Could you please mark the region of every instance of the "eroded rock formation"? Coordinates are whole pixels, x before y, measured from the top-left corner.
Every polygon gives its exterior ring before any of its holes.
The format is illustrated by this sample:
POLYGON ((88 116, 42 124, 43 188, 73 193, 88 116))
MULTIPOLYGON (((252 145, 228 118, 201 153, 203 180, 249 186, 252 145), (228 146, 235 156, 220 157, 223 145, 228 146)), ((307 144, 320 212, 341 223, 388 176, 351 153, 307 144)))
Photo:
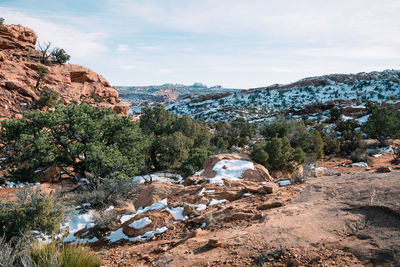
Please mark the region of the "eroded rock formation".
POLYGON ((15 117, 30 106, 32 102, 38 100, 40 92, 40 88, 46 86, 60 93, 61 99, 65 104, 72 103, 88 103, 100 107, 111 108, 116 112, 120 114, 128 114, 129 110, 129 104, 119 102, 119 96, 117 90, 111 86, 109 82, 102 76, 88 68, 79 65, 71 64, 60 65, 50 61, 44 65, 40 61, 41 53, 35 50, 37 35, 33 30, 19 25, 0 25, 0 117, 15 117), (39 77, 38 70, 41 66, 48 69, 48 73, 44 77, 41 82, 41 86, 37 90, 35 86, 39 77))

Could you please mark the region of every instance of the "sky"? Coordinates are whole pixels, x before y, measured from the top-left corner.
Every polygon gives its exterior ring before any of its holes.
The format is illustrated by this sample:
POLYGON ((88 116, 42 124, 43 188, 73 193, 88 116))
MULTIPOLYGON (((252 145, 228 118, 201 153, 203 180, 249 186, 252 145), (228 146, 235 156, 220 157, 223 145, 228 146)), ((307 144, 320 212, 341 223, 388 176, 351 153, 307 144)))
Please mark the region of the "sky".
POLYGON ((5 24, 19 24, 35 29, 40 42, 50 41, 54 47, 64 48, 71 56, 71 63, 87 66, 102 75, 114 85, 154 85, 166 83, 192 84, 200 81, 208 86, 219 85, 230 88, 253 88, 279 83, 290 83, 302 78, 333 73, 350 73, 400 69, 400 0, 333 0, 329 1, 313 0, 120 0, 39 0, 0 0, 0 17, 5 18, 5 24))

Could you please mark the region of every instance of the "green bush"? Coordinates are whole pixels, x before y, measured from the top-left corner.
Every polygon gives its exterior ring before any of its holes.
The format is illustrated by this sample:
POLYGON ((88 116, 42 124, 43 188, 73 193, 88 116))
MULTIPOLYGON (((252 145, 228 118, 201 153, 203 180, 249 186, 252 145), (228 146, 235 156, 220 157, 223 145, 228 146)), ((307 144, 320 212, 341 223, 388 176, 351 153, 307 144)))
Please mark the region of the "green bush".
POLYGON ((204 162, 211 154, 211 152, 206 149, 205 149, 196 148, 191 151, 190 156, 182 165, 181 170, 184 175, 187 176, 193 175, 195 172, 201 170, 203 167, 204 162))
POLYGON ((49 72, 48 68, 47 68, 43 66, 38 66, 37 71, 38 76, 36 82, 34 89, 38 90, 40 85, 41 85, 41 82, 49 72))
POLYGON ((60 64, 63 64, 69 61, 70 59, 70 55, 68 55, 64 49, 60 48, 54 48, 52 52, 50 54, 51 58, 56 62, 60 64))
POLYGON ((8 158, 9 165, 2 167, 7 168, 10 178, 32 180, 38 176, 41 171, 51 166, 58 166, 64 174, 78 180, 85 176, 93 187, 97 187, 102 180, 107 177, 117 178, 130 177, 139 172, 143 166, 145 158, 145 154, 148 143, 148 138, 142 134, 138 123, 125 116, 119 116, 110 109, 99 109, 86 104, 79 105, 57 106, 54 111, 49 112, 31 111, 24 114, 24 119, 9 119, 1 122, 0 143, 0 153, 8 158))
POLYGON ((352 162, 363 162, 370 163, 371 161, 371 160, 365 150, 361 149, 358 149, 354 151, 350 154, 350 160, 351 158, 352 162))
POLYGON ((136 200, 140 192, 137 184, 129 179, 105 179, 96 189, 92 189, 90 186, 88 187, 83 184, 81 190, 71 195, 70 194, 71 201, 78 205, 83 206, 84 203, 89 203, 91 208, 103 208, 110 205, 118 205, 120 202, 128 200, 136 200))
POLYGON ((268 163, 269 157, 268 153, 264 150, 265 144, 264 142, 259 142, 261 143, 257 143, 252 149, 251 155, 252 159, 261 164, 264 166, 268 166, 268 163))
POLYGON ((264 143, 266 144, 253 146, 252 158, 257 162, 272 170, 287 170, 291 172, 295 171, 299 166, 305 162, 305 154, 301 148, 295 148, 291 147, 290 143, 287 137, 280 138, 275 137, 268 141, 264 143))
POLYGON ((311 150, 316 160, 317 159, 321 159, 324 154, 324 148, 325 144, 323 140, 320 132, 316 130, 312 130, 310 133, 311 144, 312 144, 311 150))
POLYGON ((372 112, 368 120, 363 126, 363 130, 367 135, 368 137, 377 139, 381 142, 389 138, 396 138, 400 136, 400 118, 396 114, 392 107, 375 107, 371 108, 372 112))
POLYGON ((34 242, 31 247, 30 251, 32 262, 38 267, 42 267, 53 266, 55 267, 60 265, 58 259, 59 255, 59 246, 57 243, 53 242, 46 244, 41 244, 38 242, 34 242))
POLYGON ((354 120, 348 120, 346 121, 339 121, 336 123, 336 127, 328 129, 330 131, 322 131, 323 133, 322 137, 325 144, 324 150, 326 154, 335 154, 343 156, 350 156, 354 151, 359 150, 365 151, 365 146, 362 141, 363 137, 363 133, 359 129, 359 123, 354 120))
POLYGON ((93 216, 94 216, 94 220, 95 228, 100 231, 104 231, 113 230, 118 223, 117 217, 117 213, 114 209, 109 211, 103 211, 95 212, 93 216))
POLYGON ((339 108, 333 107, 334 108, 330 109, 330 116, 329 121, 330 123, 334 123, 338 122, 340 118, 344 111, 343 108, 339 108))
POLYGON ((62 250, 59 257, 60 267, 101 267, 101 260, 86 247, 79 245, 69 245, 67 246, 63 246, 62 250))
POLYGON ((19 195, 19 202, 9 202, 1 205, 0 216, 0 235, 5 235, 6 239, 10 239, 14 236, 22 234, 29 234, 29 231, 34 230, 39 231, 45 234, 53 236, 60 230, 60 224, 63 219, 65 210, 64 211, 64 206, 59 203, 51 196, 42 196, 38 190, 19 195))
POLYGON ((3 25, 5 20, 4 18, 0 17, 0 25, 3 25))
POLYGON ((97 267, 101 266, 101 260, 92 252, 88 248, 81 245, 65 245, 60 248, 57 243, 51 242, 53 243, 45 244, 33 243, 31 250, 31 255, 34 266, 43 267, 55 266, 64 267, 97 267))
POLYGON ((18 266, 29 267, 33 266, 28 245, 21 239, 9 241, 6 240, 5 236, 0 236, 0 267, 18 266))
POLYGON ((186 116, 178 117, 173 115, 162 106, 157 106, 153 107, 145 107, 140 118, 140 126, 145 134, 151 135, 151 145, 148 152, 147 165, 148 170, 180 169, 183 163, 189 158, 192 151, 197 148, 206 149, 210 146, 210 135, 207 128, 201 123, 186 116))
POLYGON ((274 138, 287 138, 290 142, 291 147, 295 148, 299 148, 309 156, 312 158, 317 159, 321 158, 323 156, 324 146, 324 142, 321 135, 319 131, 307 129, 307 128, 303 121, 295 121, 287 120, 282 117, 276 120, 271 122, 267 124, 262 128, 261 133, 265 138, 267 140, 271 140, 274 138))
POLYGON ((292 131, 293 123, 290 121, 282 117, 279 118, 269 123, 265 124, 261 131, 261 135, 263 135, 264 136, 266 140, 270 140, 273 138, 280 138, 287 137, 292 131))
POLYGON ((54 107, 57 103, 60 97, 60 94, 56 91, 50 88, 46 87, 45 87, 40 91, 39 95, 39 99, 35 102, 35 106, 40 109, 44 107, 54 107))
POLYGON ((247 122, 243 118, 238 118, 231 122, 218 122, 211 125, 211 128, 215 128, 215 132, 211 141, 212 144, 216 151, 214 152, 225 152, 229 150, 233 146, 242 147, 249 144, 250 139, 256 135, 256 126, 247 122))
POLYGON ((339 141, 337 133, 333 130, 332 130, 328 133, 324 133, 322 136, 322 137, 324 144, 324 154, 328 155, 335 154, 340 154, 341 150, 341 142, 339 141))

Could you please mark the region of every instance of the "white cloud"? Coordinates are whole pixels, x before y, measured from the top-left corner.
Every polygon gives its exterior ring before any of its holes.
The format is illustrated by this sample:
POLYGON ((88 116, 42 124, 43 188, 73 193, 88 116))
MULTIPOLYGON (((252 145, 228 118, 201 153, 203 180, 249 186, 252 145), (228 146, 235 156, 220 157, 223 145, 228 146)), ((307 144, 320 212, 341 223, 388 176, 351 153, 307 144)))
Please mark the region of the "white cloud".
POLYGON ((65 49, 71 56, 72 62, 78 62, 81 60, 93 59, 99 54, 107 52, 107 47, 102 43, 105 38, 104 33, 98 32, 85 32, 73 27, 67 25, 61 22, 57 23, 50 21, 45 18, 39 17, 8 8, 0 7, 0 12, 3 18, 4 16, 6 24, 19 24, 34 29, 38 36, 38 41, 46 42, 50 41, 52 43, 52 47, 60 47, 65 49))
POLYGON ((400 21, 398 17, 400 10, 400 0, 348 0, 344 1, 298 0, 152 0, 106 0, 98 5, 98 10, 79 17, 73 15, 78 6, 49 17, 37 14, 49 12, 45 6, 32 10, 0 8, 1 16, 6 18, 6 22, 19 23, 34 28, 42 41, 52 41, 55 46, 63 47, 72 57, 73 62, 87 65, 102 74, 114 84, 155 84, 167 82, 180 83, 190 83, 201 81, 209 85, 220 84, 224 86, 244 88, 289 82, 305 77, 323 74, 380 70, 400 67, 400 21))
POLYGON ((397 19, 400 6, 400 2, 395 0, 377 1, 373 0, 322 1, 318 0, 305 0, 301 1, 293 0, 270 1, 266 0, 213 0, 191 1, 172 0, 168 1, 161 0, 143 1, 121 0, 117 2, 110 0, 110 8, 134 20, 138 20, 164 29, 181 31, 200 34, 220 34, 244 36, 255 35, 272 40, 279 40, 283 37, 287 40, 307 42, 313 43, 318 42, 330 43, 343 42, 366 42, 379 43, 383 39, 389 41, 388 37, 398 43, 400 37, 395 36, 400 25, 400 20, 397 19))
POLYGON ((119 44, 117 47, 117 52, 129 52, 131 50, 129 46, 124 44, 119 44))

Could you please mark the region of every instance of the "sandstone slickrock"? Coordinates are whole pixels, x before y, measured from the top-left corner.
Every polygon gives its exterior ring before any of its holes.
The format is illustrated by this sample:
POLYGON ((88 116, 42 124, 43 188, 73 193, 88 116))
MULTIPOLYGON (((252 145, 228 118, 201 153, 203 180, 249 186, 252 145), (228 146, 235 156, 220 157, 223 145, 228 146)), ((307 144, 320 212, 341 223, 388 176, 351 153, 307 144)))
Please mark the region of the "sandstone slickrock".
POLYGON ((23 111, 26 110, 31 103, 39 98, 40 90, 34 89, 38 78, 38 71, 39 67, 46 67, 48 72, 42 80, 40 88, 46 86, 60 93, 61 99, 65 104, 74 103, 88 103, 95 106, 110 108, 119 114, 128 114, 130 106, 128 103, 120 103, 118 93, 105 78, 88 68, 79 65, 71 64, 60 65, 50 61, 45 65, 40 62, 41 53, 35 50, 37 35, 32 29, 18 25, 0 25, 0 117, 15 117, 23 111))

